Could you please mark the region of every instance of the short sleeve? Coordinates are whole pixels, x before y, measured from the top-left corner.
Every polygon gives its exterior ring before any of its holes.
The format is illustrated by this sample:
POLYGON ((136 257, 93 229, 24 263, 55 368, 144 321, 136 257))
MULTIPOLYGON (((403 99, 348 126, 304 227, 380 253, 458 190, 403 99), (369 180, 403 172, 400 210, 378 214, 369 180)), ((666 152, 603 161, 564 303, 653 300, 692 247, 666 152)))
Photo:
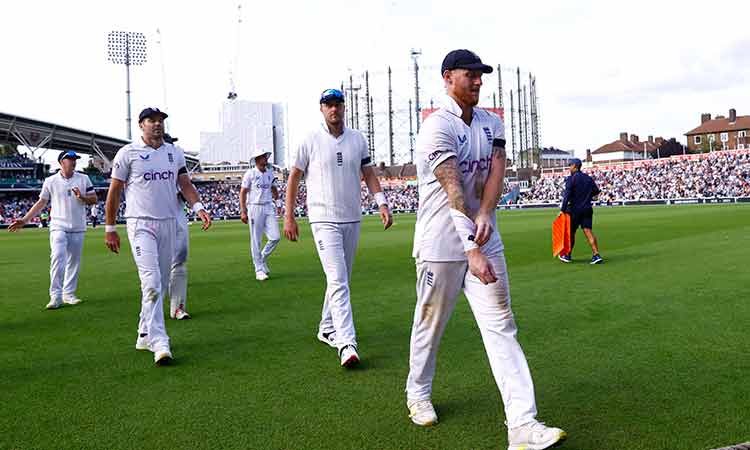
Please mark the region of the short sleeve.
POLYGON ((299 146, 294 159, 293 167, 294 167, 306 173, 309 163, 309 151, 307 139, 299 146))
POLYGON ((179 147, 175 146, 175 150, 176 156, 175 160, 178 171, 178 175, 183 174, 188 174, 186 161, 183 149, 179 147))
POLYGON ((49 201, 51 198, 50 181, 48 177, 43 183, 43 185, 40 193, 39 198, 42 199, 49 201))
POLYGON ((94 192, 94 188, 89 176, 88 175, 84 175, 84 182, 85 192, 88 194, 94 192))
POLYGON ((360 155, 361 159, 361 166, 366 166, 374 164, 370 155, 368 146, 367 141, 362 133, 358 133, 359 138, 361 145, 360 155))
POLYGON ((505 142, 505 128, 503 120, 498 116, 494 116, 493 137, 496 139, 501 139, 505 142))
POLYGON ((247 170, 244 175, 241 183, 241 187, 246 189, 250 189, 251 188, 252 174, 252 170, 247 170))
POLYGON ((117 153, 113 161, 112 172, 111 177, 127 183, 129 177, 130 171, 130 161, 128 155, 128 150, 126 147, 122 147, 117 153))
POLYGON ((427 120, 423 126, 418 139, 418 143, 417 147, 418 157, 423 159, 424 163, 433 171, 446 160, 452 157, 457 157, 457 142, 456 138, 449 128, 450 124, 444 120, 436 117, 431 120, 427 120))

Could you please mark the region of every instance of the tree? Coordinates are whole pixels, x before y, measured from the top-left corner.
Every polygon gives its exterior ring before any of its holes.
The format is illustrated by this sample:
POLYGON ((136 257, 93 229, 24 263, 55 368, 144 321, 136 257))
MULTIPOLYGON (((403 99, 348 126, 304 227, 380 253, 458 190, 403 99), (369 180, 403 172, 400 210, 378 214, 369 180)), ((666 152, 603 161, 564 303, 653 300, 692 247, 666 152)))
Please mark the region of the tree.
POLYGON ((5 144, 0 144, 0 157, 5 157, 18 155, 17 146, 17 144, 12 144, 9 143, 5 144))

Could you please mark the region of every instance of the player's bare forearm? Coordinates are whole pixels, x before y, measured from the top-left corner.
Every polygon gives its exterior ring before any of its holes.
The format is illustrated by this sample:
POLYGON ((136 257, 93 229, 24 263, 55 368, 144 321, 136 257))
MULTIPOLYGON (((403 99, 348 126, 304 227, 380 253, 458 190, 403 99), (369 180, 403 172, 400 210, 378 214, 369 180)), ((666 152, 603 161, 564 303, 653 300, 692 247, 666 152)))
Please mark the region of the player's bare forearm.
POLYGON ((105 204, 105 225, 116 225, 116 218, 120 203, 121 194, 124 187, 124 181, 112 178, 105 204))
POLYGON ((245 212, 247 207, 246 208, 247 189, 243 187, 241 187, 239 195, 240 199, 240 210, 241 212, 245 212))
POLYGON ((271 186, 271 189, 272 197, 274 200, 278 200, 279 196, 278 188, 275 186, 271 186))
POLYGON ((291 170, 287 183, 286 199, 285 204, 285 217, 294 219, 294 212, 296 204, 296 199, 299 187, 299 183, 303 173, 300 169, 293 167, 291 170))
POLYGON ((48 201, 45 199, 40 198, 31 208, 22 219, 23 222, 27 223, 33 218, 37 216, 42 209, 47 205, 48 201))
POLYGON ((200 201, 200 197, 195 187, 190 179, 189 175, 183 173, 178 176, 178 182, 183 196, 187 202, 191 207, 200 201))
POLYGON ((382 192, 382 188, 372 166, 365 166, 361 168, 362 175, 366 185, 369 191, 373 195, 378 192, 382 192))
POLYGON ((480 206, 480 213, 494 213, 498 202, 501 198, 504 184, 504 178, 506 167, 507 156, 505 148, 501 147, 495 147, 492 154, 491 167, 488 177, 483 190, 480 206))
POLYGON ((467 215, 460 173, 457 164, 457 159, 453 156, 444 161, 434 169, 434 174, 443 189, 447 195, 450 208, 454 209, 466 215, 467 215))
POLYGON ((85 204, 88 205, 93 205, 97 203, 98 201, 97 195, 94 193, 95 194, 90 194, 83 197, 82 198, 85 204))

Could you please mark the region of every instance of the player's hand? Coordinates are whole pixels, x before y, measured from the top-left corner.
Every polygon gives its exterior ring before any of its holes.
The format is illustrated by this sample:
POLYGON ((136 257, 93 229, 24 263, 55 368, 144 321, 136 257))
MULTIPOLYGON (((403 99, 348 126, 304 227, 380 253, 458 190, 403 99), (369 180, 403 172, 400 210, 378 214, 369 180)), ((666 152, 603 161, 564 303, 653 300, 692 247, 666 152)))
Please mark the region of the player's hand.
POLYGON ((384 230, 390 228, 393 223, 393 218, 390 210, 387 205, 382 205, 379 209, 380 218, 384 226, 384 230))
POLYGON ((76 198, 80 200, 81 200, 81 193, 78 187, 75 187, 71 189, 71 190, 76 198))
POLYGON ((115 231, 111 232, 105 232, 105 244, 113 253, 119 254, 120 246, 120 239, 118 233, 115 231))
POLYGON ((204 210, 200 210, 197 214, 198 218, 202 220, 203 224, 202 225, 202 230, 206 230, 210 228, 212 221, 212 220, 209 214, 204 210))
POLYGON ((494 272, 494 270, 490 262, 484 254, 482 254, 479 248, 476 248, 467 252, 470 273, 476 277, 485 285, 493 283, 497 281, 497 278, 494 272))
POLYGON ((489 213, 485 213, 480 211, 477 215, 474 221, 476 227, 475 238, 474 240, 477 245, 481 246, 488 242, 491 237, 494 230, 492 226, 491 217, 489 213))
POLYGON ((287 239, 294 242, 298 240, 299 235, 298 226, 296 221, 294 217, 287 216, 284 220, 284 234, 287 239))
POLYGON ((276 213, 277 217, 282 217, 283 214, 282 207, 276 207, 276 213))
POLYGON ((27 223, 23 218, 19 219, 16 219, 9 227, 9 232, 16 232, 22 229, 27 223))
POLYGON ((241 211, 241 215, 240 216, 242 223, 247 224, 248 222, 248 216, 246 211, 241 211))

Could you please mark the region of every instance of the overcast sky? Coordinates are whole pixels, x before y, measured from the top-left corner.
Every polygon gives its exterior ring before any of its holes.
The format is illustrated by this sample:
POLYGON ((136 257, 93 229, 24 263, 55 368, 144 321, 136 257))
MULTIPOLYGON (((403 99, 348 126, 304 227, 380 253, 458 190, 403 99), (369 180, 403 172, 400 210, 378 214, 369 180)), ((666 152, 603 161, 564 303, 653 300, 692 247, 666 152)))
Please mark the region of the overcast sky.
MULTIPOLYGON (((636 132, 643 138, 649 135, 684 138, 683 133, 698 125, 701 112, 726 115, 731 106, 741 115, 750 114, 750 1, 730 0, 712 6, 704 2, 636 0, 617 2, 584 0, 519 2, 487 1, 276 0, 272 1, 244 1, 237 88, 240 98, 288 103, 291 147, 319 121, 317 98, 324 88, 338 85, 348 70, 381 69, 388 65, 406 71, 410 64, 409 49, 422 48, 422 65, 437 67, 447 51, 457 48, 472 48, 486 63, 529 70, 537 76, 543 145, 585 152, 616 139, 620 131, 636 132)), ((220 107, 229 89, 229 75, 236 48, 236 1, 189 2, 181 1, 43 1, 3 2, 3 66, 0 72, 0 111, 50 121, 118 137, 125 137, 124 68, 107 61, 107 33, 111 30, 141 31, 148 36, 149 63, 132 69, 133 114, 145 106, 163 106, 165 86, 170 127, 187 150, 198 151, 200 132, 218 129, 220 107), (156 29, 161 29, 163 57, 157 43, 156 29), (162 83, 162 61, 167 81, 162 83)), ((496 80, 492 74, 484 89, 494 89, 496 80)), ((440 86, 423 86, 426 91, 440 90, 440 86)))

